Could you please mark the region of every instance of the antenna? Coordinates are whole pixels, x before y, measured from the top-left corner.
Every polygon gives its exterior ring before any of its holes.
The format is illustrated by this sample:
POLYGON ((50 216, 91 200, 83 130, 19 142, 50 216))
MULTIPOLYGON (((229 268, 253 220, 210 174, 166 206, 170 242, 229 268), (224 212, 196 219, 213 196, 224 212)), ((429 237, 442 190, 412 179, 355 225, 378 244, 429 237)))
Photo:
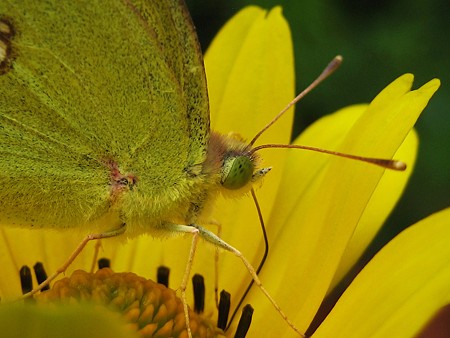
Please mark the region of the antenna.
MULTIPOLYGON (((252 148, 249 152, 250 155, 261 149, 274 148, 279 148, 300 149, 318 152, 349 159, 365 162, 383 167, 384 168, 399 171, 404 171, 407 167, 405 163, 400 161, 387 159, 373 158, 354 155, 342 153, 314 147, 299 145, 271 144, 267 144, 252 148)), ((337 70, 342 63, 343 59, 341 55, 337 55, 327 66, 317 78, 305 89, 299 94, 283 109, 261 130, 254 137, 249 144, 252 147, 258 138, 267 130, 289 109, 304 97, 308 93, 315 88, 336 70, 337 70)))
POLYGON ((341 55, 337 55, 327 66, 317 78, 305 89, 300 93, 283 109, 259 132, 254 137, 249 144, 252 146, 261 135, 269 128, 289 109, 293 106, 311 91, 315 88, 336 70, 337 70, 342 63, 343 59, 341 55))
POLYGON ((345 158, 351 159, 368 163, 380 166, 384 168, 399 171, 403 171, 408 167, 403 161, 385 159, 365 157, 332 151, 324 149, 314 147, 299 145, 272 144, 267 144, 252 148, 248 153, 251 154, 257 151, 262 149, 273 148, 279 148, 300 149, 323 153, 345 158))

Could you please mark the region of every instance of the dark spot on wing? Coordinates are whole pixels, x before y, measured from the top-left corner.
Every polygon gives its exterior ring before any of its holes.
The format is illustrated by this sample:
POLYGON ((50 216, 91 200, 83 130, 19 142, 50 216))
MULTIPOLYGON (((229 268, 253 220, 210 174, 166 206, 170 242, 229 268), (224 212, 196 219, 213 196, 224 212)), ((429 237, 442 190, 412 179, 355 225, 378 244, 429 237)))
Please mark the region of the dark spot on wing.
POLYGON ((6 74, 8 72, 12 69, 13 62, 17 53, 13 46, 12 40, 16 34, 16 30, 14 25, 11 19, 7 17, 0 14, 0 75, 6 74))

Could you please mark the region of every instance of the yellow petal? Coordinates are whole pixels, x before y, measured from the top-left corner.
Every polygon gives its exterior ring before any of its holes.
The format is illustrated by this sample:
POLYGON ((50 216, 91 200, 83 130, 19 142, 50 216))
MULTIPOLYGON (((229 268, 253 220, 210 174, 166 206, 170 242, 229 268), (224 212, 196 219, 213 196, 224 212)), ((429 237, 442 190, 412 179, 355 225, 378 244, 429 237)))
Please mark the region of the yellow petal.
MULTIPOLYGON (((287 220, 293 210, 298 209, 301 200, 311 187, 312 182, 319 180, 330 160, 330 156, 310 151, 293 149, 289 151, 289 156, 288 156, 276 202, 277 206, 271 214, 269 234, 272 239, 276 238, 281 230, 283 232, 283 225, 287 220)), ((360 104, 346 107, 332 114, 323 117, 307 128, 293 143, 300 145, 310 145, 324 149, 335 149, 343 140, 358 118, 367 110, 368 104, 360 104)))
POLYGON ((450 208, 430 216, 404 231, 384 247, 361 272, 343 295, 330 314, 312 337, 413 337, 440 308, 450 303, 450 294, 448 286, 450 282, 450 266, 449 262, 450 252, 450 208))
MULTIPOLYGON (((298 326, 304 330, 309 324, 328 289, 346 246, 383 173, 383 169, 364 163, 329 157, 324 168, 315 168, 322 171, 314 181, 308 182, 308 187, 301 196, 294 197, 296 190, 285 196, 296 199, 295 205, 285 216, 271 219, 270 227, 274 226, 276 235, 267 263, 262 272, 261 277, 273 295, 298 326)), ((412 82, 412 76, 406 75, 398 79, 381 92, 363 116, 354 123, 341 144, 336 150, 347 153, 373 157, 390 158, 394 155, 423 109, 439 85, 438 80, 433 80, 418 90, 409 92, 412 82)), ((281 320, 271 327, 278 332, 287 327, 281 320)), ((299 175, 289 178, 293 187, 303 177, 299 175)), ((283 196, 279 194, 275 208, 286 202, 283 196)), ((262 300, 251 297, 251 302, 258 306, 262 305, 262 300)), ((270 306, 266 303, 266 307, 261 309, 261 314, 270 311, 270 306)), ((322 130, 326 134, 330 130, 322 130)))
MULTIPOLYGON (((238 132, 249 140, 283 108, 287 105, 294 95, 294 71, 293 50, 290 31, 287 23, 282 15, 281 8, 277 7, 268 12, 258 7, 249 6, 238 13, 225 25, 212 42, 205 56, 205 66, 208 82, 208 90, 210 98, 211 118, 212 128, 226 134, 231 131, 238 132)), ((272 135, 277 137, 276 142, 289 142, 293 116, 291 111, 262 137, 259 143, 274 142, 272 135)))
POLYGON ((341 279, 358 260, 376 235, 400 198, 413 171, 417 152, 418 142, 417 134, 413 129, 408 135, 394 156, 394 158, 402 161, 407 164, 407 170, 403 172, 399 172, 390 170, 386 170, 383 175, 359 221, 355 230, 346 248, 329 290, 332 290, 341 279))

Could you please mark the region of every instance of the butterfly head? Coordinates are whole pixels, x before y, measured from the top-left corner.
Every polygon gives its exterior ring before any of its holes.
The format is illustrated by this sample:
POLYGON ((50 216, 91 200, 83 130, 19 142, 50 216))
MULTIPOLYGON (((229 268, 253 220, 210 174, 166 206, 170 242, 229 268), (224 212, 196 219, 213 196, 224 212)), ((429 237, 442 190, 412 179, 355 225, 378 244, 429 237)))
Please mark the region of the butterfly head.
POLYGON ((233 196, 242 194, 248 192, 252 188, 253 184, 258 182, 269 172, 271 168, 259 168, 260 158, 258 155, 251 151, 252 147, 238 134, 234 133, 223 135, 214 132, 211 136, 208 151, 207 159, 204 166, 207 172, 213 173, 216 177, 216 181, 223 194, 233 196))

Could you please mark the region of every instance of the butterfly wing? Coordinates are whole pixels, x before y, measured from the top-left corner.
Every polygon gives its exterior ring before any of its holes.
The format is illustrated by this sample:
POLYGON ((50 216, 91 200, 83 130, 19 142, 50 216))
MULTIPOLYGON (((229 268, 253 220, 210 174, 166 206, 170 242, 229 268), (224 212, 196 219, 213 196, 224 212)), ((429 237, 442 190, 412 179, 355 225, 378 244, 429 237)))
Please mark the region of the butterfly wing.
POLYGON ((134 175, 137 181, 134 192, 148 217, 160 217, 161 210, 173 207, 178 199, 186 198, 189 187, 189 168, 203 162, 209 130, 209 117, 205 78, 201 54, 195 34, 183 4, 179 0, 141 1, 111 1, 89 0, 83 1, 57 0, 42 2, 28 1, 1 1, 0 6, 0 196, 2 206, 0 225, 55 227, 84 226, 117 208, 112 179, 115 170, 122 175, 134 175))

